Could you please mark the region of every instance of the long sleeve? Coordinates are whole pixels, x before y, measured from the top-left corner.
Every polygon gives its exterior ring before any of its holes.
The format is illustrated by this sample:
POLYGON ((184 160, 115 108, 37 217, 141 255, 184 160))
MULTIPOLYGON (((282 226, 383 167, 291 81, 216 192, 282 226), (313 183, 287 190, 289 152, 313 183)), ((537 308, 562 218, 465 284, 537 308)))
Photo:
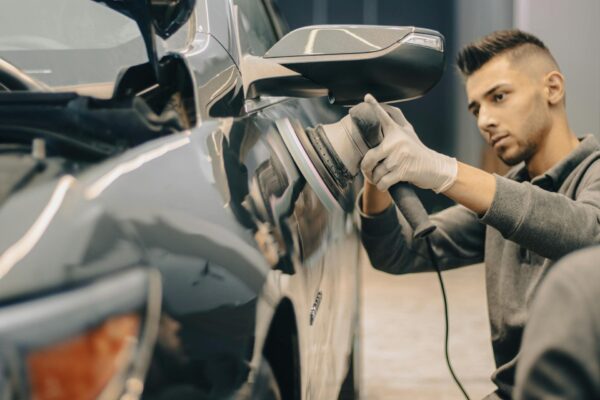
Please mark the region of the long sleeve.
POLYGON ((553 267, 541 285, 533 302, 528 323, 525 330, 517 370, 515 397, 520 400, 551 399, 597 399, 600 395, 600 313, 597 304, 600 293, 600 271, 597 261, 600 256, 600 247, 593 247, 573 254, 563 259, 553 267))
MULTIPOLYGON (((476 214, 461 206, 451 207, 430 217, 432 221, 437 227, 427 240, 421 239, 413 240, 411 228, 395 206, 391 206, 379 215, 371 216, 361 213, 361 238, 372 265, 377 269, 390 273, 397 274, 412 272, 432 271, 433 265, 428 248, 430 245, 441 269, 447 269, 483 261, 483 253, 485 237, 485 226, 479 222, 476 214)), ((362 198, 360 194, 359 204, 362 198)))
POLYGON ((497 188, 493 202, 489 210, 480 218, 482 222, 495 228, 506 238, 544 257, 555 260, 575 250, 591 245, 600 243, 600 162, 591 166, 578 187, 582 189, 575 193, 575 201, 564 194, 551 192, 527 182, 518 182, 496 175, 497 188))

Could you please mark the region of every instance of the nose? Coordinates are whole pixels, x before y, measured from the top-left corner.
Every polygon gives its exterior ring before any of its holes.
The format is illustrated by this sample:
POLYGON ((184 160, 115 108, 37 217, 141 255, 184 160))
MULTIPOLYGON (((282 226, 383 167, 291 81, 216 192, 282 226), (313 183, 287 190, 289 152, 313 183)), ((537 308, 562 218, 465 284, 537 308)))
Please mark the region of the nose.
POLYGON ((481 104, 477 120, 477 124, 479 128, 482 133, 486 132, 486 133, 490 134, 497 128, 498 124, 497 119, 492 114, 488 108, 481 104))

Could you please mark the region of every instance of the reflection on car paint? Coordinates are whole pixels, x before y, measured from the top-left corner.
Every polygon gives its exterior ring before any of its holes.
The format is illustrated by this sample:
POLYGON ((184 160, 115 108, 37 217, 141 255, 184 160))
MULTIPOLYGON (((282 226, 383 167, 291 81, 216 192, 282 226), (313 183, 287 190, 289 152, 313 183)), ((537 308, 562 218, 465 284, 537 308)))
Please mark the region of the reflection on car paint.
POLYGON ((59 180, 54 191, 45 207, 33 224, 21 238, 11 246, 4 250, 0 257, 0 279, 9 272, 12 267, 28 254, 40 239, 44 233, 61 206, 69 188, 76 182, 72 176, 66 175, 59 180))
MULTIPOLYGON (((336 120, 344 110, 327 105, 326 100, 260 99, 252 109, 244 110, 243 85, 238 65, 237 44, 228 2, 197 2, 197 21, 204 31, 197 32, 189 47, 181 53, 186 61, 177 65, 191 69, 190 83, 198 118, 188 131, 156 138, 100 161, 92 162, 73 176, 58 206, 26 256, 16 260, 0 280, 0 301, 6 303, 112 277, 137 268, 160 273, 162 291, 160 319, 156 315, 157 345, 147 353, 149 369, 143 384, 141 376, 128 382, 133 394, 149 399, 249 398, 254 383, 265 360, 272 362, 277 375, 289 369, 300 386, 294 389, 304 398, 334 398, 344 375, 351 346, 356 301, 358 244, 355 229, 347 229, 348 215, 329 212, 295 164, 274 121, 289 118, 304 128, 336 120), (291 358, 277 362, 269 351, 291 358)), ((51 181, 16 193, 0 208, 0 222, 14 229, 0 232, 0 252, 8 248, 36 222, 31 210, 42 210, 53 198, 58 181, 51 181)), ((71 58, 66 56, 59 61, 69 63, 71 58)))

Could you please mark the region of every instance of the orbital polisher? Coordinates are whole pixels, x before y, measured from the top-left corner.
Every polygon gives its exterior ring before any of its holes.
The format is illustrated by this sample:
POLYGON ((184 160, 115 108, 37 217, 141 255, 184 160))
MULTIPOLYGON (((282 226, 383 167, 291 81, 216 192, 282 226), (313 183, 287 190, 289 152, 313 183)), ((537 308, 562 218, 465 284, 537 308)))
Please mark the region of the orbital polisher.
MULTIPOLYGON (((368 150, 377 146, 383 140, 383 135, 380 122, 368 103, 362 103, 350 109, 350 113, 336 123, 321 125, 309 130, 295 129, 298 139, 316 171, 331 193, 345 210, 351 210, 353 201, 352 194, 354 178, 359 174, 361 161, 368 150)), ((425 237, 435 229, 435 225, 429 220, 428 215, 412 186, 407 183, 401 182, 390 187, 389 192, 395 204, 402 213, 413 230, 413 237, 418 238, 425 237)))

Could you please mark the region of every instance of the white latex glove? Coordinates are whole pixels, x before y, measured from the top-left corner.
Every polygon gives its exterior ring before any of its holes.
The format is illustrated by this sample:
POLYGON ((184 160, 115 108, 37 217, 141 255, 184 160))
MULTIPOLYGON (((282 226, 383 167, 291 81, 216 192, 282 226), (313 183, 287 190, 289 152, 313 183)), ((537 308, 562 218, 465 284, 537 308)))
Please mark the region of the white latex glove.
POLYGON ((430 189, 438 193, 444 192, 455 182, 458 168, 456 159, 436 152, 426 147, 419 139, 412 126, 405 118, 400 110, 390 111, 391 107, 386 107, 387 111, 370 95, 365 95, 365 102, 371 104, 380 121, 384 138, 380 144, 366 153, 361 163, 361 169, 365 177, 381 191, 386 191, 391 186, 399 182, 407 182, 424 189, 430 189))

